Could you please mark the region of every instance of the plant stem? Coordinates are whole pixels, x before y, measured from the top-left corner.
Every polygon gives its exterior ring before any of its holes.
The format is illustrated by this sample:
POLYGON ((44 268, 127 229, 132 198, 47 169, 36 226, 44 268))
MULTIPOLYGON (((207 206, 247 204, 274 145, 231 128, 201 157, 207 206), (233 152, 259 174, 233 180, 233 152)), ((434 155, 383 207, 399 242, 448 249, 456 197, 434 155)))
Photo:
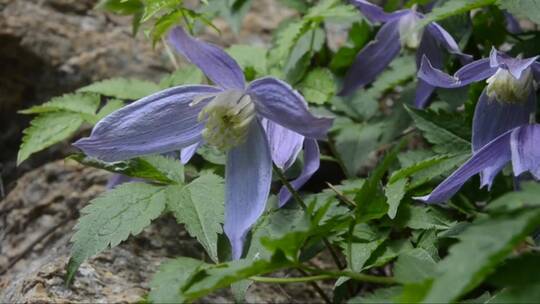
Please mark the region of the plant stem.
POLYGON ((289 278, 271 277, 262 277, 258 276, 250 277, 250 279, 257 282, 270 283, 292 283, 311 282, 320 280, 337 279, 341 277, 348 277, 354 280, 362 282, 386 285, 393 285, 397 282, 391 277, 386 277, 370 275, 348 271, 327 271, 308 268, 303 266, 304 271, 306 269, 319 274, 309 276, 289 278))
POLYGON ((258 276, 250 277, 250 280, 252 280, 256 282, 269 283, 297 283, 310 282, 329 279, 333 279, 334 277, 333 276, 324 274, 325 275, 318 275, 299 277, 289 277, 285 278, 281 277, 264 277, 258 276))
POLYGON ((175 69, 176 70, 180 69, 179 68, 179 64, 174 54, 170 48, 168 44, 165 40, 166 39, 162 37, 161 39, 167 54, 169 58, 175 69))
MULTIPOLYGON (((284 175, 283 171, 274 164, 273 165, 274 170, 281 181, 285 186, 291 193, 296 202, 301 206, 304 211, 307 211, 307 207, 298 193, 292 186, 284 175)), ((341 263, 337 254, 330 243, 327 238, 323 237, 322 240, 325 245, 329 251, 336 265, 339 269, 343 269, 345 267, 341 263)))

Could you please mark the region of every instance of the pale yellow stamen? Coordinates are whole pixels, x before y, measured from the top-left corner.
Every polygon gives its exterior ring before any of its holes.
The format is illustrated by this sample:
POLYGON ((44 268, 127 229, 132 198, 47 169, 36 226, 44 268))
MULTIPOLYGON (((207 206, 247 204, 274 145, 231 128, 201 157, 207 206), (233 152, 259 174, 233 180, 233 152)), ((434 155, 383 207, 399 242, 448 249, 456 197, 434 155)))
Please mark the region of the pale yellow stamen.
POLYGON ((499 68, 494 75, 487 79, 487 87, 486 92, 489 97, 500 102, 515 103, 521 103, 526 102, 534 84, 534 78, 533 80, 531 69, 528 68, 522 72, 521 76, 518 80, 506 69, 499 68))

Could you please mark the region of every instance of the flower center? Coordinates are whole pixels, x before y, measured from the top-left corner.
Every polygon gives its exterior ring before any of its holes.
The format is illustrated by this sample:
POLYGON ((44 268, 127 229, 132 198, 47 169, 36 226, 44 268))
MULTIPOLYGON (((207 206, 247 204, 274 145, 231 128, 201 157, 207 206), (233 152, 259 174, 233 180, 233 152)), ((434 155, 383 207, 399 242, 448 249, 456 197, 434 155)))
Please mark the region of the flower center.
POLYGON ((231 90, 219 94, 207 105, 203 108, 199 114, 198 120, 202 121, 206 119, 205 127, 202 133, 203 138, 210 144, 223 151, 226 151, 244 142, 248 133, 250 124, 253 120, 255 116, 255 106, 250 97, 250 96, 240 91, 231 90))
POLYGON ((415 50, 419 46, 424 29, 417 26, 420 20, 420 18, 414 11, 402 17, 399 21, 399 32, 401 45, 415 50))
POLYGON ((533 79, 530 67, 523 71, 519 79, 515 78, 507 69, 499 68, 494 75, 487 79, 488 86, 487 87, 487 94, 490 98, 494 98, 500 102, 517 103, 526 102, 527 99, 532 89, 533 83, 533 79))

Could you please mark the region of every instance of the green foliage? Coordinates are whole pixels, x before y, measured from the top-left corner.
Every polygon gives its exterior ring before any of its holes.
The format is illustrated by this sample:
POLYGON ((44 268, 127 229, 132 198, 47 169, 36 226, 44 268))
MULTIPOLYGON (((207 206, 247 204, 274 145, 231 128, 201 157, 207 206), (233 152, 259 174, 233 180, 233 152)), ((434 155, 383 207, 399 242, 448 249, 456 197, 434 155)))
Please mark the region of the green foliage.
POLYGON ((192 84, 199 84, 203 83, 204 76, 200 70, 196 66, 190 65, 177 70, 169 75, 164 77, 159 83, 159 88, 167 88, 181 85, 192 84))
POLYGON ((159 87, 155 84, 151 82, 135 79, 117 78, 113 78, 93 83, 77 90, 80 92, 89 92, 120 99, 135 100, 151 94, 159 90, 159 87))
POLYGON ((442 5, 433 9, 430 13, 426 14, 425 18, 421 22, 422 25, 426 25, 431 22, 440 20, 448 18, 456 15, 465 13, 475 9, 481 8, 495 3, 497 0, 448 0, 442 5))
POLYGON ((154 276, 150 284, 151 291, 148 298, 154 303, 181 303, 186 301, 180 288, 200 267, 204 265, 204 262, 192 258, 184 257, 180 257, 173 260, 168 261, 161 264, 158 271, 154 276))
POLYGON ((110 247, 114 247, 132 235, 137 235, 155 219, 161 214, 165 207, 166 195, 164 188, 142 183, 128 183, 119 186, 112 190, 91 201, 90 205, 81 210, 82 216, 75 228, 76 232, 72 238, 73 245, 69 262, 67 268, 67 282, 71 281, 80 265, 88 258, 110 247))
POLYGON ((536 0, 514 0, 510 1, 504 0, 497 0, 497 4, 499 5, 501 9, 505 9, 506 10, 517 17, 527 18, 536 23, 540 25, 540 3, 536 0))
POLYGON ((223 179, 218 176, 211 174, 205 174, 196 179, 188 185, 181 187, 171 187, 167 189, 167 206, 176 218, 179 223, 185 224, 187 230, 190 235, 196 238, 205 249, 212 260, 217 263, 218 259, 217 244, 218 234, 222 233, 222 226, 224 215, 224 190, 223 179))
POLYGON ((307 101, 316 104, 323 104, 330 101, 331 97, 336 93, 336 86, 334 78, 332 74, 329 70, 325 69, 314 69, 307 74, 303 81, 299 84, 299 88, 303 95, 307 101))
POLYGON ((227 53, 237 61, 244 71, 247 80, 252 80, 266 75, 268 70, 267 55, 267 50, 263 48, 254 46, 244 45, 234 45, 227 49, 227 53))

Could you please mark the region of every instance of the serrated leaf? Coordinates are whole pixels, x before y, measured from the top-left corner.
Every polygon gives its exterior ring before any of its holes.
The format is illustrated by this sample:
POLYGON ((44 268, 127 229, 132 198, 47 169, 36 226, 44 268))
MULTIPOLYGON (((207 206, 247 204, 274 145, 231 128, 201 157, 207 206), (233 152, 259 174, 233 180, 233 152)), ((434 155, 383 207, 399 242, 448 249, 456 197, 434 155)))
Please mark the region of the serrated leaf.
POLYGON ((356 9, 352 5, 348 5, 340 4, 339 1, 333 0, 323 0, 316 5, 309 9, 309 10, 304 18, 316 22, 322 22, 328 20, 343 22, 352 21, 360 19, 360 17, 356 9))
POLYGON ((274 63, 280 66, 284 66, 289 57, 291 51, 294 46, 298 40, 303 34, 309 30, 309 27, 305 23, 300 21, 290 23, 284 28, 277 33, 275 40, 275 47, 271 49, 270 55, 273 63, 274 63))
POLYGON ((435 271, 436 263, 428 252, 421 248, 416 248, 409 251, 402 252, 399 256, 394 266, 394 276, 397 281, 401 283, 417 283, 435 276, 435 271))
POLYGON ((255 75, 253 75, 252 79, 263 76, 267 74, 267 50, 264 48, 255 46, 247 45, 233 45, 226 50, 228 54, 235 59, 244 71, 246 74, 246 71, 252 69, 255 75))
POLYGON ((181 85, 190 84, 200 84, 204 81, 204 76, 202 72, 196 67, 192 65, 188 65, 190 66, 183 67, 179 69, 167 76, 163 77, 159 83, 159 87, 163 89, 181 85))
POLYGON ((68 112, 53 112, 41 114, 32 120, 29 127, 23 131, 24 134, 17 158, 17 165, 18 165, 28 158, 32 154, 42 150, 70 137, 77 131, 84 121, 80 114, 68 112))
POLYGON ((423 206, 414 206, 404 205, 398 216, 396 220, 400 225, 414 229, 430 230, 431 229, 442 230, 446 230, 456 223, 450 218, 446 215, 440 211, 431 207, 423 206))
POLYGON ((128 15, 135 14, 142 11, 144 8, 144 4, 139 0, 100 0, 96 6, 97 9, 101 9, 118 14, 123 15, 128 15))
POLYGON ((56 97, 47 102, 40 105, 34 106, 28 109, 20 111, 19 113, 28 114, 37 114, 51 112, 68 112, 85 114, 93 116, 98 108, 100 101, 99 96, 92 94, 66 94, 59 97, 56 97))
POLYGON ((120 99, 135 100, 146 96, 156 92, 159 90, 159 86, 152 82, 129 78, 112 78, 91 84, 82 88, 78 89, 78 92, 90 92, 120 99))
POLYGON ((540 299, 540 284, 528 284, 507 288, 503 290, 484 303, 495 304, 503 304, 512 303, 516 304, 520 303, 524 304, 531 303, 537 303, 540 299))
POLYGON ((425 138, 434 145, 435 151, 439 153, 462 153, 470 151, 471 144, 468 140, 462 137, 446 128, 443 121, 436 120, 438 115, 433 115, 433 111, 424 111, 413 109, 409 107, 405 107, 415 122, 417 127, 422 131, 425 138))
POLYGON ((375 290, 375 291, 357 296, 353 298, 349 299, 347 303, 352 304, 361 304, 366 303, 364 304, 385 303, 393 303, 393 298, 400 294, 402 291, 402 286, 393 286, 395 287, 381 288, 375 290))
POLYGON ((531 208, 540 206, 540 185, 535 182, 526 182, 521 185, 521 189, 518 191, 508 193, 490 202, 486 209, 491 212, 509 212, 518 210, 523 209, 531 208))
POLYGON ((434 280, 432 287, 423 303, 455 302, 459 297, 480 284, 486 276, 494 270, 495 266, 499 263, 528 235, 537 228, 540 220, 540 209, 531 209, 523 212, 503 215, 496 217, 480 219, 471 225, 459 236, 460 242, 450 248, 448 256, 437 265, 437 275, 434 280))
POLYGON ((387 199, 388 209, 387 215, 388 215, 390 219, 394 219, 397 213, 398 208, 402 200, 406 193, 407 180, 402 179, 393 183, 389 183, 385 189, 385 195, 387 199))
POLYGON ((160 265, 158 272, 154 275, 150 284, 151 290, 149 294, 149 299, 154 303, 183 303, 186 301, 180 289, 200 267, 204 265, 204 262, 192 258, 184 257, 180 257, 173 260, 166 261, 160 265))
POLYGON ((173 8, 180 3, 179 2, 178 0, 153 0, 151 1, 146 1, 144 8, 144 12, 141 18, 141 22, 144 22, 148 20, 156 14, 162 10, 168 8, 173 8))
POLYGON ((156 182, 160 182, 166 184, 174 184, 183 182, 183 167, 177 159, 172 159, 161 156, 150 156, 131 159, 129 160, 109 163, 101 161, 97 159, 88 157, 83 154, 75 154, 68 157, 84 165, 106 170, 114 173, 121 174, 131 177, 147 179, 156 182))
POLYGON ((425 18, 420 21, 420 26, 424 26, 432 22, 440 20, 460 14, 468 12, 474 9, 476 9, 493 4, 497 1, 495 0, 448 0, 438 7, 436 7, 429 13, 425 15, 425 18))
POLYGON ((123 101, 118 99, 108 100, 107 103, 97 112, 95 120, 98 121, 102 119, 106 116, 117 110, 121 108, 125 105, 123 101))
POLYGON ((502 265, 498 267, 495 273, 489 277, 487 281, 491 284, 501 287, 514 286, 523 286, 529 284, 540 284, 540 276, 538 276, 538 269, 540 269, 540 253, 536 252, 529 253, 526 253, 508 260, 502 265))
POLYGON ((540 2, 537 0, 498 0, 497 3, 501 9, 505 9, 506 10, 517 17, 527 18, 536 23, 540 25, 540 2))
POLYGON ((179 23, 185 15, 184 11, 181 9, 175 10, 161 16, 158 19, 154 24, 154 26, 151 31, 151 36, 154 44, 161 39, 166 32, 175 25, 179 23))
POLYGON ((185 224, 186 228, 190 235, 196 238, 205 249, 210 257, 217 263, 218 259, 217 247, 218 235, 223 232, 221 227, 224 217, 224 184, 223 179, 216 175, 212 174, 206 174, 200 176, 188 185, 183 187, 170 187, 167 191, 168 198, 167 203, 168 208, 174 215, 179 223, 185 224))
POLYGON ((114 189, 105 193, 93 200, 81 211, 83 215, 75 227, 76 231, 71 240, 73 243, 70 260, 67 269, 67 282, 71 281, 81 263, 88 258, 110 247, 114 247, 132 235, 137 235, 155 219, 161 214, 165 207, 166 201, 165 188, 142 183, 126 183, 118 186, 114 189))
POLYGON ((294 84, 302 79, 309 68, 313 56, 322 49, 325 42, 326 35, 325 31, 320 28, 314 27, 316 28, 310 28, 298 38, 291 50, 283 70, 287 81, 294 84))
POLYGON ((299 85, 299 89, 307 101, 312 103, 321 105, 328 102, 335 93, 336 91, 336 85, 333 74, 327 69, 317 68, 310 71, 299 85))

